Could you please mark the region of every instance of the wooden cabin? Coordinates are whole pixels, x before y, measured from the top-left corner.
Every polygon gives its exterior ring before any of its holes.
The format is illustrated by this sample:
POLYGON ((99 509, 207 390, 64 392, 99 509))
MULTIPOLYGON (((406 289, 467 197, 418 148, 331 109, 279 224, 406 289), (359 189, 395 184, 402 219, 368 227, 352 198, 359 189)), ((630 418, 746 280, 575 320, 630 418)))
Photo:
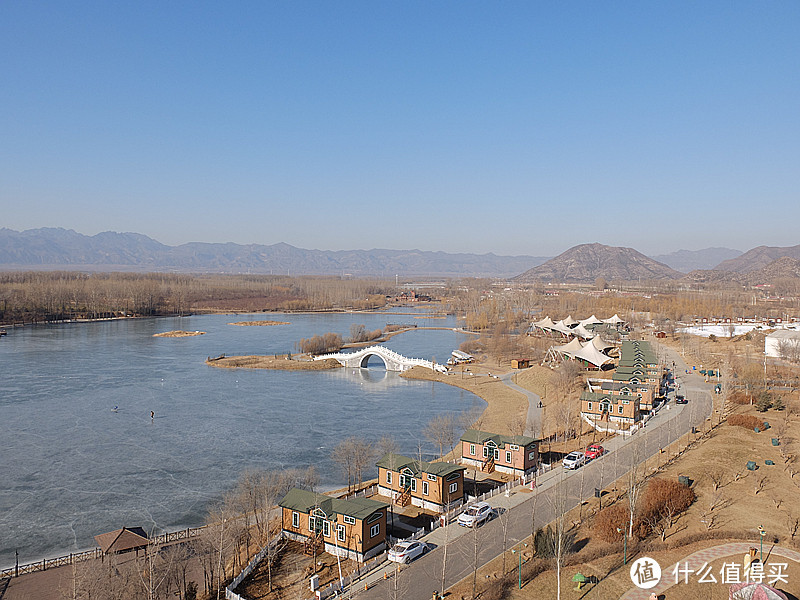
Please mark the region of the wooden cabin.
POLYGON ((413 505, 433 512, 442 513, 457 507, 463 503, 464 493, 464 475, 465 467, 453 463, 420 461, 399 454, 388 453, 377 462, 378 472, 378 494, 390 498, 392 502, 401 506, 413 505))
POLYGON ((382 552, 386 547, 388 504, 368 498, 339 499, 293 487, 279 503, 282 510, 282 531, 284 536, 331 554, 349 558, 362 562, 382 552))

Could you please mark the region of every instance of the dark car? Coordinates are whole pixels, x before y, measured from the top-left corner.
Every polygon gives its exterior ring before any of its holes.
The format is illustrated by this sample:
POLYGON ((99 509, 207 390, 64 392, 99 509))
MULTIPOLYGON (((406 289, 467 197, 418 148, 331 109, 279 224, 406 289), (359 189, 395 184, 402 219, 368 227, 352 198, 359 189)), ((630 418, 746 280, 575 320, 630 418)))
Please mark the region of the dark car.
POLYGON ((688 404, 688 400, 686 399, 684 395, 676 395, 676 401, 675 399, 676 404, 688 404))

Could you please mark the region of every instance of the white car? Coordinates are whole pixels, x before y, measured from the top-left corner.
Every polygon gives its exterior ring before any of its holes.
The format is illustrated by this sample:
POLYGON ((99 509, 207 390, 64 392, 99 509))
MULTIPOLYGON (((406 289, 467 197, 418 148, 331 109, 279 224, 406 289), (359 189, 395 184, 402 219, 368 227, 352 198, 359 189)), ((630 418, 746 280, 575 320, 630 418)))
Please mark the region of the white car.
POLYGON ((387 557, 389 561, 405 564, 418 557, 428 552, 429 548, 427 544, 423 542, 412 540, 403 540, 394 545, 389 551, 387 557))
POLYGON ((496 516, 496 511, 486 502, 479 502, 467 508, 464 512, 460 514, 457 521, 459 525, 467 527, 474 527, 487 521, 490 520, 496 516))
POLYGON ((579 451, 573 451, 568 454, 562 461, 562 466, 566 469, 576 469, 585 464, 587 460, 585 454, 579 451))

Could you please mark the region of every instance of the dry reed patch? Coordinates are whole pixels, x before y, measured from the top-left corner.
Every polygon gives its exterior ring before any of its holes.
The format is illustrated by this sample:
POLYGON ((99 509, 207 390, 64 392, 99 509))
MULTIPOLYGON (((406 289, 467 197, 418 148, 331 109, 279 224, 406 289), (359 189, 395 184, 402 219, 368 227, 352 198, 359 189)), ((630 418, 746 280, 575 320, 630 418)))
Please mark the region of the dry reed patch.
POLYGON ((190 331, 177 330, 155 334, 151 337, 174 338, 192 337, 195 336, 203 335, 207 332, 197 331, 190 331))

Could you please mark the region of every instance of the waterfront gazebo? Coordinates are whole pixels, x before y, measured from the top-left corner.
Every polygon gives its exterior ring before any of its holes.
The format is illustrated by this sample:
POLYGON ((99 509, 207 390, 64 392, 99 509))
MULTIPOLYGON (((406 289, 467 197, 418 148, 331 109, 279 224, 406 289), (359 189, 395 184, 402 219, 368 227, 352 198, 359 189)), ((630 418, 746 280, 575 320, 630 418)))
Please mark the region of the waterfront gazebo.
POLYGON ((140 527, 124 527, 117 530, 97 535, 95 539, 104 554, 115 554, 145 548, 149 542, 146 532, 140 527))

